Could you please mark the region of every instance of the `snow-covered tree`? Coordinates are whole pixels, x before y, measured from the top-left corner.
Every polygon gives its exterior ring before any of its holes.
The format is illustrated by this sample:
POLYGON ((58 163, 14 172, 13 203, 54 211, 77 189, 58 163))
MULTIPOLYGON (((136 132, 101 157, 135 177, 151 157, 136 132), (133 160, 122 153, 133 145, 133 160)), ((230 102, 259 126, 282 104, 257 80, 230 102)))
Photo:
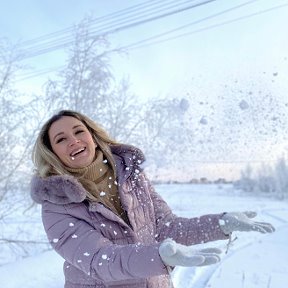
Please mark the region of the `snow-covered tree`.
POLYGON ((0 163, 1 167, 5 167, 5 169, 0 169, 0 201, 8 191, 8 187, 12 176, 16 171, 17 167, 21 166, 21 161, 23 154, 19 149, 22 142, 22 140, 19 136, 19 132, 20 126, 25 118, 25 113, 23 113, 23 106, 18 102, 19 95, 13 88, 13 78, 16 71, 20 68, 17 61, 17 54, 11 45, 5 39, 1 39, 0 42, 0 115, 1 113, 0 122, 0 137, 1 141, 0 158, 0 163))
POLYGON ((288 167, 284 157, 281 157, 277 162, 275 168, 275 189, 276 187, 275 191, 278 198, 283 198, 288 197, 288 167))
POLYGON ((235 181, 235 184, 234 184, 237 189, 240 189, 247 192, 253 192, 255 189, 256 185, 256 181, 257 180, 253 179, 253 170, 250 164, 249 166, 249 163, 243 171, 241 171, 241 178, 237 181, 235 181))
POLYGON ((266 164, 267 165, 261 165, 263 166, 259 169, 257 178, 256 178, 254 190, 255 190, 266 193, 273 193, 275 192, 276 184, 276 180, 274 176, 274 173, 273 168, 266 164))
POLYGON ((91 37, 87 20, 85 20, 75 28, 75 39, 73 47, 69 51, 67 65, 61 72, 58 79, 48 82, 46 88, 46 100, 51 102, 50 111, 65 109, 72 109, 83 113, 89 116, 105 128, 111 136, 119 141, 140 146, 148 157, 155 163, 167 164, 168 159, 173 160, 182 149, 180 149, 191 134, 186 132, 192 127, 184 125, 186 112, 189 108, 189 101, 185 99, 167 99, 144 101, 140 101, 130 90, 129 79, 115 80, 110 65, 110 59, 111 53, 118 53, 119 51, 108 51, 109 43, 104 36, 91 37))
POLYGON ((252 170, 250 166, 247 166, 246 170, 241 173, 241 178, 235 182, 235 187, 244 191, 250 192, 254 191, 255 192, 265 193, 281 199, 288 197, 288 167, 286 161, 284 157, 281 157, 276 163, 274 167, 272 167, 264 163, 261 168, 257 171, 257 175, 252 176, 252 170))
POLYGON ((39 118, 39 103, 35 98, 31 97, 30 102, 24 101, 23 95, 14 88, 15 73, 21 70, 22 66, 19 63, 19 51, 15 48, 5 39, 0 39, 0 46, 0 137, 1 141, 0 158, 0 163, 1 167, 0 172, 0 249, 3 255, 8 255, 8 259, 0 257, 1 264, 9 259, 14 259, 20 255, 27 255, 28 251, 35 251, 35 245, 38 240, 29 240, 29 235, 25 235, 21 228, 16 230, 11 233, 11 229, 7 223, 7 218, 11 217, 11 213, 19 213, 19 218, 30 203, 29 190, 29 184, 32 172, 31 151, 39 118))
POLYGON ((47 84, 46 98, 52 101, 53 104, 50 110, 69 109, 83 112, 96 120, 101 120, 108 109, 106 99, 110 96, 113 91, 114 80, 111 72, 111 68, 109 62, 111 54, 107 52, 109 43, 104 36, 97 36, 91 37, 88 27, 88 19, 84 19, 79 25, 75 27, 75 34, 74 43, 68 51, 67 65, 59 72, 59 79, 52 81, 51 79, 47 84))

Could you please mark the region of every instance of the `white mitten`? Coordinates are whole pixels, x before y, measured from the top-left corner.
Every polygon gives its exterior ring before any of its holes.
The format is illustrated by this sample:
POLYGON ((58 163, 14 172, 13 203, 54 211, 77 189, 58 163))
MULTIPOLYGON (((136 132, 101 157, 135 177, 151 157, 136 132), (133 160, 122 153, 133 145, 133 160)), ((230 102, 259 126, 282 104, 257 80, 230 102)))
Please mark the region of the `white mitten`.
POLYGON ((219 221, 220 226, 223 232, 227 235, 233 232, 234 231, 256 231, 262 233, 271 233, 275 231, 275 229, 270 223, 262 222, 257 222, 250 219, 256 217, 257 213, 252 211, 248 211, 246 212, 235 212, 225 213, 219 221))
POLYGON ((196 266, 202 266, 214 264, 220 261, 220 256, 218 255, 222 252, 220 249, 216 248, 197 249, 195 246, 188 246, 182 245, 177 243, 171 239, 167 239, 163 241, 159 248, 159 253, 165 265, 170 266, 183 266, 187 267, 196 266))

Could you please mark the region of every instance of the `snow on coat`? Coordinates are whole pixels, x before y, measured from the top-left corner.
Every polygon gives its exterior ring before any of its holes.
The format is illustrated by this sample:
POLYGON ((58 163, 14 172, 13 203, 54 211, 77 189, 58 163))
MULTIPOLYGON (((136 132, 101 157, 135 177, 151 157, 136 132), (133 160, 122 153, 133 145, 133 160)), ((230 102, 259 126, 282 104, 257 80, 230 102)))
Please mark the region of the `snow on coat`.
POLYGON ((31 196, 35 202, 42 204, 42 221, 49 240, 52 246, 64 259, 65 288, 102 288, 107 287, 122 288, 127 287, 136 288, 167 288, 172 286, 169 274, 159 255, 158 250, 160 243, 167 238, 173 238, 176 242, 187 245, 196 244, 227 238, 219 227, 218 221, 221 215, 208 215, 190 219, 179 217, 173 214, 164 200, 158 195, 140 167, 144 159, 142 152, 134 146, 118 145, 110 146, 116 162, 117 178, 119 194, 123 208, 127 212, 130 223, 128 224, 101 203, 89 203, 86 199, 86 192, 82 185, 73 176, 67 175, 61 176, 57 175, 45 178, 34 176, 31 183, 31 196))

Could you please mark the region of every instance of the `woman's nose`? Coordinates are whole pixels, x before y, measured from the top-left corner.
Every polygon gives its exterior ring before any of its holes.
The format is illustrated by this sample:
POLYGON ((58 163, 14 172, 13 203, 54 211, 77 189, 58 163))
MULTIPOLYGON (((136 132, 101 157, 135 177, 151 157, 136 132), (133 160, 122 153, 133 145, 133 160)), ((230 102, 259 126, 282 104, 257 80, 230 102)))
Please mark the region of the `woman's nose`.
POLYGON ((71 137, 69 145, 72 146, 75 144, 80 142, 80 140, 74 137, 71 137))

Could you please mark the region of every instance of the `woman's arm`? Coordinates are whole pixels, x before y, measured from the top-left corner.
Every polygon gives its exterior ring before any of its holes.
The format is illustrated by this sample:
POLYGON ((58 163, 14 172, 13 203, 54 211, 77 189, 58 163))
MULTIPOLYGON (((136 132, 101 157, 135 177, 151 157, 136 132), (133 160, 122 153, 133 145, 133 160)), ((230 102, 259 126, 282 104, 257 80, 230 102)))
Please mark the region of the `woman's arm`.
POLYGON ((146 181, 145 185, 149 192, 154 206, 155 216, 156 217, 157 239, 160 242, 167 238, 171 238, 177 242, 186 245, 192 245, 196 244, 205 243, 211 241, 228 239, 230 236, 225 235, 219 225, 219 220, 223 214, 216 214, 204 215, 200 217, 190 218, 178 217, 173 213, 168 205, 156 191, 151 183, 143 172, 142 177, 142 181, 146 181))
MULTIPOLYGON (((102 236, 100 232, 88 223, 80 219, 73 217, 67 213, 65 206, 53 204, 47 202, 43 204, 42 212, 43 224, 49 240, 56 251, 68 262, 90 276, 101 281, 106 282, 138 278, 145 278, 157 275, 168 274, 167 269, 160 258, 158 250, 160 245, 156 244, 147 246, 139 244, 115 245, 108 239, 102 236)), ((80 203, 74 205, 84 205, 80 203)))

